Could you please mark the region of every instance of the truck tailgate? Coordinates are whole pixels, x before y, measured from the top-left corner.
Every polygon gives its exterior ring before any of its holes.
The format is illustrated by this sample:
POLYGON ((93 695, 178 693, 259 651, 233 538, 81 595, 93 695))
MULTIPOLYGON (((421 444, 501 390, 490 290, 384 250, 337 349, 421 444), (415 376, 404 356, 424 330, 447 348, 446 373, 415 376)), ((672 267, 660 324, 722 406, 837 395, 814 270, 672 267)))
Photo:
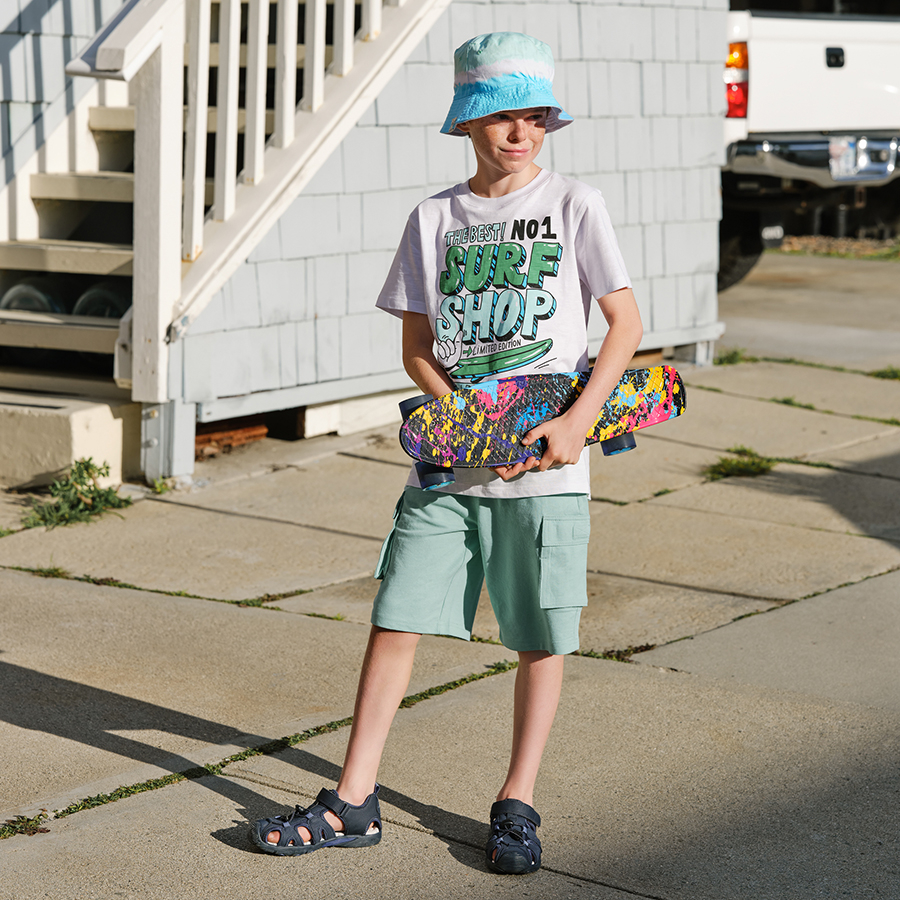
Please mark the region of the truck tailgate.
POLYGON ((900 20, 769 16, 753 12, 748 23, 749 98, 746 124, 750 132, 800 132, 817 131, 870 133, 878 129, 893 130, 900 128, 900 20), (844 64, 840 67, 827 67, 826 48, 843 49, 844 64))

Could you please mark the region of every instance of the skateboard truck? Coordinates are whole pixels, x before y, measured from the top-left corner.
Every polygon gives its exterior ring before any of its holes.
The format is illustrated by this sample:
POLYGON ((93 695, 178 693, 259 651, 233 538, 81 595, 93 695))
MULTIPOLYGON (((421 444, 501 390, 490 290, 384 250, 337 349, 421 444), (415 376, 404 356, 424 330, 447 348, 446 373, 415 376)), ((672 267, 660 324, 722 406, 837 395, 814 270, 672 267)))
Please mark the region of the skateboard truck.
MULTIPOLYGON (((419 461, 414 466, 421 488, 425 490, 432 490, 441 486, 455 483, 455 478, 452 467, 440 467, 428 462, 419 461)), ((399 407, 404 422, 414 411, 433 399, 433 395, 423 394, 401 401, 399 407)))

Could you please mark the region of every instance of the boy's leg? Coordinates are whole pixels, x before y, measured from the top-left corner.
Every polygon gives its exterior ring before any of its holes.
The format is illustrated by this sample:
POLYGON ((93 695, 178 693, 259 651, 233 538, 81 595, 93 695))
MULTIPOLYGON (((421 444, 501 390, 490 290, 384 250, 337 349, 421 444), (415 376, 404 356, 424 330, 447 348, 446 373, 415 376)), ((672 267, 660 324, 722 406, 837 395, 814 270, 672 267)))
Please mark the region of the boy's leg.
MULTIPOLYGON (((372 625, 360 676, 351 731, 342 772, 336 791, 342 800, 354 806, 362 805, 374 789, 377 771, 390 727, 408 686, 416 648, 421 635, 387 630, 372 625)), ((326 811, 323 818, 337 831, 344 830, 340 818, 330 811, 326 811)), ((277 844, 280 836, 279 830, 267 833, 267 843, 277 844)), ((297 830, 304 842, 310 842, 311 836, 307 829, 301 827, 297 830)))
POLYGON ((565 657, 542 651, 519 651, 519 664, 516 676, 514 698, 514 715, 512 749, 507 777, 497 796, 497 800, 512 798, 533 806, 533 791, 543 751, 553 722, 560 697, 565 657))

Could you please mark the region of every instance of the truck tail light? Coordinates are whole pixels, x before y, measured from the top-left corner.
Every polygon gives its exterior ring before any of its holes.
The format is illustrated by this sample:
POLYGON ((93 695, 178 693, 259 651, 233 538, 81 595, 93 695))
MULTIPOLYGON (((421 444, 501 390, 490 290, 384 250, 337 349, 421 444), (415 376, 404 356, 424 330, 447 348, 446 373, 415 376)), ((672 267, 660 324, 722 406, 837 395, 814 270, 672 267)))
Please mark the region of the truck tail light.
POLYGON ((746 42, 729 43, 729 51, 725 66, 724 77, 726 88, 727 107, 726 118, 746 118, 749 92, 749 70, 747 46, 746 42))

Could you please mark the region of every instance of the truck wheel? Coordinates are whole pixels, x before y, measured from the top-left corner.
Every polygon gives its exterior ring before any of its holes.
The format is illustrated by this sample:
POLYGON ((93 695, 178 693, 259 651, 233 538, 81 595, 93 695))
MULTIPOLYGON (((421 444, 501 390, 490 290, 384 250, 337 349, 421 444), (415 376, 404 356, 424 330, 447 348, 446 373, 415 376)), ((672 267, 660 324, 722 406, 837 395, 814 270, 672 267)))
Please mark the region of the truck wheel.
POLYGON ((764 248, 747 247, 748 240, 739 233, 720 240, 720 259, 717 280, 717 288, 719 292, 723 291, 741 281, 751 270, 761 257, 764 248))

